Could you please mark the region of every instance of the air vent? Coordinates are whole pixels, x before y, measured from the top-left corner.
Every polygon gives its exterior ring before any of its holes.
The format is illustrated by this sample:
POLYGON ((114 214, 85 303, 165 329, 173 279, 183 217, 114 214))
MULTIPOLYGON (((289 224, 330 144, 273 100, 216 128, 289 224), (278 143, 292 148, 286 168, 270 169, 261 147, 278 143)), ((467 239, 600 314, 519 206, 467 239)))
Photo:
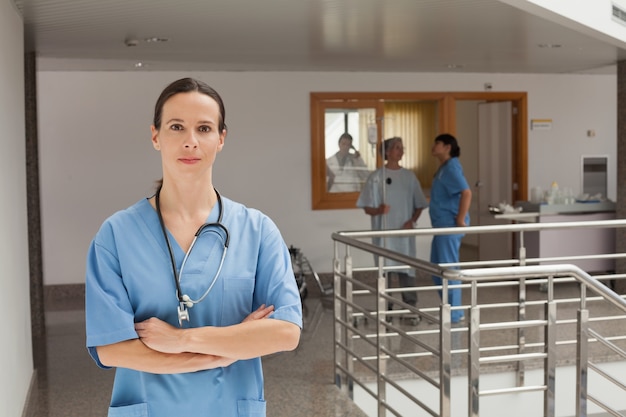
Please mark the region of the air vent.
POLYGON ((613 20, 614 20, 622 24, 626 25, 626 10, 624 7, 613 2, 612 5, 612 14, 613 20))

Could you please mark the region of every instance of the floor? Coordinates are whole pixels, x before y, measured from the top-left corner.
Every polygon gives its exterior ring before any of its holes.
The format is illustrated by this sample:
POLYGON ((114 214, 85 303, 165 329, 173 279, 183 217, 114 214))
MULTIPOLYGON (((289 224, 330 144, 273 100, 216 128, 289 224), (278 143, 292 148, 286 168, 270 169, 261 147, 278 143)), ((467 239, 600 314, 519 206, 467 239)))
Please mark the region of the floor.
MULTIPOLYGON (((57 305, 46 302, 46 338, 35 343, 36 364, 39 362, 37 384, 30 401, 28 417, 95 417, 106 416, 114 372, 98 369, 88 355, 85 346, 84 311, 81 298, 69 302, 65 301, 57 305)), ((304 327, 299 347, 295 351, 272 355, 263 359, 266 381, 267 415, 273 417, 301 416, 334 417, 348 416, 363 417, 367 415, 348 399, 334 384, 333 357, 333 307, 332 296, 320 296, 319 292, 310 291, 303 303, 304 327)), ((494 290, 486 293, 487 299, 502 301, 510 289, 494 290)), ((437 304, 436 297, 421 296, 418 305, 422 308, 437 304)), ((434 325, 423 320, 416 329, 428 331, 434 325)), ((561 308, 560 314, 574 315, 575 309, 561 308)), ((541 294, 536 289, 529 293, 529 300, 541 294)), ((430 286, 429 280, 421 280, 417 285, 430 286)), ((502 332, 497 332, 494 339, 501 339, 502 332)), ((616 324, 607 323, 615 331, 616 324)), ((313 290, 315 286, 312 281, 309 286, 313 290)), ((564 297, 570 296, 559 289, 564 297)), ((461 331, 462 339, 467 338, 461 331)), ((371 324, 363 324, 368 328, 371 324)))
MULTIPOLYGON (((299 347, 295 351, 272 355, 263 359, 266 381, 267 416, 275 417, 314 416, 319 417, 366 416, 363 412, 334 386, 332 341, 333 333, 332 297, 321 297, 317 294, 310 294, 303 302, 304 327, 299 347)), ((80 301, 46 309, 46 339, 36 343, 37 360, 41 365, 38 371, 37 388, 29 405, 30 415, 38 417, 106 417, 114 372, 100 369, 93 363, 85 348, 85 330, 84 311, 80 301)))

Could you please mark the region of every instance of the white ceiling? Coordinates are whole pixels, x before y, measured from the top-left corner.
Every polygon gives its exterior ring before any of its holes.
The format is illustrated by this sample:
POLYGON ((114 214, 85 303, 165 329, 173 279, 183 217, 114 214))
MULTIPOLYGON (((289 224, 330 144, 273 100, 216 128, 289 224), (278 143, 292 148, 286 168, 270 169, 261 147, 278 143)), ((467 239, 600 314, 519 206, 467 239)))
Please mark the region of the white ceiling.
POLYGON ((626 44, 614 41, 570 22, 567 27, 554 23, 557 19, 546 14, 540 17, 497 0, 1 0, 14 2, 23 15, 27 48, 37 52, 40 69, 91 70, 125 70, 332 71, 538 73, 600 73, 614 71, 616 61, 626 59, 626 44), (146 40, 165 37, 168 42, 150 42, 146 40), (137 46, 126 46, 125 40, 137 40, 137 46), (557 48, 540 47, 539 44, 559 44, 557 48), (139 61, 144 66, 135 68, 139 61))

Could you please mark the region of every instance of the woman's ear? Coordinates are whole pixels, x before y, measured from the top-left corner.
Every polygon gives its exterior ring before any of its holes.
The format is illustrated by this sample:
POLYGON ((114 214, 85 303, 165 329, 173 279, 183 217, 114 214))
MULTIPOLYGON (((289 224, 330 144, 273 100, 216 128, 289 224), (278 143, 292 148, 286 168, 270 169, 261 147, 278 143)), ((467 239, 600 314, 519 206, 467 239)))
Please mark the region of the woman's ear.
POLYGON ((160 145, 158 135, 159 131, 156 129, 154 125, 152 125, 151 128, 151 139, 153 146, 155 150, 160 151, 160 145))
POLYGON ((219 153, 222 149, 224 145, 225 139, 227 135, 227 130, 225 129, 223 129, 221 134, 220 135, 219 143, 218 146, 217 150, 219 153))

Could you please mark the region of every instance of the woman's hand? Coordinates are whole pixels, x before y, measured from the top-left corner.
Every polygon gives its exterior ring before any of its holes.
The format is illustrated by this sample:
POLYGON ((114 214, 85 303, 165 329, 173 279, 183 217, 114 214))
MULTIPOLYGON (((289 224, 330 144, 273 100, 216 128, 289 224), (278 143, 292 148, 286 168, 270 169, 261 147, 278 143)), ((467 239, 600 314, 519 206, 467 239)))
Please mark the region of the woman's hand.
POLYGON ((378 208, 378 214, 381 215, 389 213, 390 207, 390 206, 385 204, 381 204, 378 208))
MULTIPOLYGON (((182 342, 182 337, 184 330, 173 326, 155 317, 149 319, 135 324, 135 329, 141 340, 145 345, 154 350, 165 353, 180 353, 186 351, 182 342)), ((274 310, 274 306, 266 306, 263 304, 256 310, 248 315, 242 322, 265 319, 270 316, 274 310)))
POLYGON ((274 309, 273 305, 269 306, 265 306, 265 304, 263 304, 256 310, 248 315, 242 322, 245 322, 255 320, 264 319, 268 317, 273 313, 274 309))
POLYGON ((180 353, 184 351, 181 341, 182 329, 177 328, 155 317, 149 319, 135 324, 135 329, 141 340, 145 345, 154 350, 165 353, 180 353))

